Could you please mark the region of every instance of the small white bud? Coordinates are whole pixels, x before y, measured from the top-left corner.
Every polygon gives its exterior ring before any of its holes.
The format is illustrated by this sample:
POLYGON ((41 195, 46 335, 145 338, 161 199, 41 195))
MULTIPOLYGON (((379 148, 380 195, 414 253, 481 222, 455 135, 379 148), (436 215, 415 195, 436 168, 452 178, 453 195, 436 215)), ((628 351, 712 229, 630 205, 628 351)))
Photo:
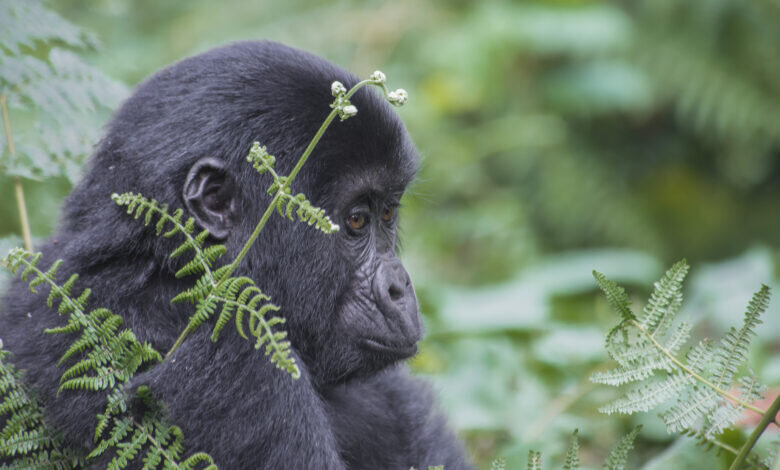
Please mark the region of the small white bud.
POLYGON ((380 71, 377 70, 370 75, 369 79, 373 81, 378 84, 382 84, 386 82, 386 77, 384 73, 380 71))
POLYGON ((408 100, 408 93, 403 89, 398 89, 388 93, 388 101, 392 103, 393 105, 397 106, 401 106, 405 104, 408 100))
POLYGON ((334 81, 331 86, 331 91, 333 96, 335 97, 339 96, 343 94, 347 91, 345 87, 342 83, 338 81, 334 81))
POLYGON ((342 114, 343 118, 346 118, 351 117, 357 114, 358 110, 354 105, 346 105, 348 106, 344 106, 342 110, 342 114))

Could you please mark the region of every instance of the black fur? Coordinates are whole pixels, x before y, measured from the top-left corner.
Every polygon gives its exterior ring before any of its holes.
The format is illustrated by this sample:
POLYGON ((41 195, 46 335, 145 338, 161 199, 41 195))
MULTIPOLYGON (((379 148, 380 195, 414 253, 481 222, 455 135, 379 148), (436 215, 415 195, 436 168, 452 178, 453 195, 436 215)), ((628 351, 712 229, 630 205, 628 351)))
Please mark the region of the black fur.
MULTIPOLYGON (((237 272, 254 278, 279 306, 303 376, 297 381, 277 369, 229 324, 216 344, 209 340, 210 328, 206 324, 189 337, 171 359, 136 376, 128 390, 145 383, 164 401, 173 422, 183 429, 188 451, 208 451, 222 469, 286 468, 361 469, 404 469, 443 464, 447 470, 470 468, 461 445, 447 427, 424 384, 411 376, 399 360, 410 354, 421 333, 413 291, 397 258, 395 223, 383 224, 375 215, 396 202, 416 172, 418 158, 406 130, 392 109, 374 90, 362 89, 351 99, 359 114, 344 122, 334 122, 293 185, 343 227, 338 234, 327 236, 308 226, 273 217, 237 272), (344 224, 356 206, 373 218, 369 225, 355 232, 344 224), (366 337, 389 347, 368 348, 366 337)), ((175 280, 168 254, 181 240, 164 240, 127 215, 109 199, 110 194, 134 191, 177 207, 191 207, 182 192, 199 162, 223 164, 218 182, 230 180, 231 202, 223 241, 232 260, 268 203, 268 175, 258 175, 244 159, 253 141, 261 141, 277 159, 277 170, 286 175, 329 111, 331 81, 340 79, 349 89, 356 77, 313 55, 271 42, 242 42, 208 52, 167 67, 143 83, 116 114, 83 179, 67 199, 58 231, 41 247, 45 263, 64 258, 61 280, 72 271, 81 275, 77 286, 93 288, 90 307, 104 306, 125 317, 125 325, 162 352, 169 350, 191 313, 191 305, 169 305, 169 300, 194 279, 175 280)), ((101 393, 55 392, 62 369, 55 362, 74 338, 43 333, 43 329, 64 322, 18 280, 6 296, 0 320, 0 337, 44 403, 51 423, 75 445, 91 447, 96 415, 106 403, 101 393)))

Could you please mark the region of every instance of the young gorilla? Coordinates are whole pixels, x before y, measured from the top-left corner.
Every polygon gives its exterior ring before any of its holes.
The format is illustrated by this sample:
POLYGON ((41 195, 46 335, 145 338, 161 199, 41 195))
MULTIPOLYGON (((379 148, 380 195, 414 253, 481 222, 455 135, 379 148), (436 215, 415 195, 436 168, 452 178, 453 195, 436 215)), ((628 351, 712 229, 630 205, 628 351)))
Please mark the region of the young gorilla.
MULTIPOLYGON (((206 325, 194 332, 170 359, 135 377, 127 392, 146 384, 166 405, 172 421, 183 429, 188 450, 209 452, 222 469, 286 468, 295 469, 404 469, 443 464, 447 470, 471 468, 460 445, 437 410, 425 385, 411 377, 400 361, 413 355, 422 332, 416 299, 409 277, 396 255, 398 201, 415 174, 418 157, 404 126, 388 104, 367 86, 352 97, 358 116, 332 125, 293 185, 343 228, 329 237, 306 225, 273 216, 237 272, 252 277, 281 309, 302 377, 297 381, 280 371, 229 326, 215 344, 206 325)), ((277 157, 277 170, 286 175, 330 110, 330 83, 337 79, 349 87, 358 79, 321 58, 272 42, 242 42, 181 61, 149 78, 117 112, 84 177, 65 203, 62 225, 42 248, 45 263, 63 257, 65 270, 81 273, 79 286, 93 288, 89 307, 105 306, 120 314, 141 341, 149 341, 161 352, 169 349, 191 315, 191 305, 169 305, 169 300, 193 281, 174 279, 175 265, 166 257, 180 241, 160 238, 108 199, 111 193, 133 191, 182 208, 229 250, 226 259, 234 258, 268 204, 268 175, 259 175, 244 159, 253 141, 260 141, 277 157)), ((75 445, 90 447, 96 419, 106 404, 101 394, 57 390, 62 369, 56 362, 73 338, 42 333, 44 329, 64 322, 18 280, 9 293, 0 320, 1 337, 45 405, 50 422, 75 445)))

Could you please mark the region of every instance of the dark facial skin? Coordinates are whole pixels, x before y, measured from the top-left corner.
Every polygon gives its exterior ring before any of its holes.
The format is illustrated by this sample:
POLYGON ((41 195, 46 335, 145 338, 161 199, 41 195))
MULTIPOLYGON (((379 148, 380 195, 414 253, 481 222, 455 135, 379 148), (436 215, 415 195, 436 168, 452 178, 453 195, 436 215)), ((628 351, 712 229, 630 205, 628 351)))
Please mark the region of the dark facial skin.
POLYGON ((421 319, 418 312, 416 296, 409 276, 396 253, 398 216, 401 194, 371 192, 366 194, 358 194, 345 204, 338 214, 344 229, 340 235, 343 256, 352 263, 354 271, 353 283, 343 299, 338 317, 341 325, 360 346, 373 353, 384 354, 397 359, 405 359, 415 354, 422 335, 421 319))
MULTIPOLYGON (((228 324, 217 342, 210 341, 211 321, 194 331, 169 359, 137 374, 124 389, 130 399, 142 384, 165 404, 170 420, 183 429, 187 452, 209 452, 222 470, 267 468, 302 469, 424 468, 443 464, 448 470, 472 468, 423 383, 411 377, 400 362, 414 354, 423 331, 413 287, 397 253, 398 202, 417 171, 418 157, 408 133, 391 106, 372 90, 362 89, 351 99, 359 114, 343 122, 334 122, 293 184, 293 192, 303 192, 312 203, 324 209, 342 230, 328 236, 306 225, 273 215, 235 274, 251 277, 277 303, 302 376, 297 381, 278 369, 228 324)), ((166 352, 187 324, 193 306, 168 302, 195 279, 176 279, 173 273, 186 259, 169 260, 168 255, 182 240, 159 237, 110 201, 110 193, 137 192, 184 210, 212 234, 210 242, 226 245, 225 263, 238 253, 269 203, 269 176, 259 174, 244 160, 254 140, 262 142, 277 158, 276 172, 287 175, 330 110, 330 83, 337 79, 349 87, 357 78, 321 58, 270 41, 237 43, 180 61, 152 76, 118 110, 88 166, 85 176, 64 204, 59 228, 40 249, 44 254, 41 265, 63 258, 62 277, 79 272, 78 288, 91 287, 90 308, 105 307, 121 315, 140 340, 166 352)), ((18 280, 1 304, 0 337, 46 407, 47 421, 62 431, 69 446, 92 448, 95 416, 105 410, 105 396, 96 392, 56 391, 63 369, 57 361, 74 339, 65 335, 46 335, 43 330, 64 322, 18 280)), ((105 460, 93 466, 105 469, 105 460)))

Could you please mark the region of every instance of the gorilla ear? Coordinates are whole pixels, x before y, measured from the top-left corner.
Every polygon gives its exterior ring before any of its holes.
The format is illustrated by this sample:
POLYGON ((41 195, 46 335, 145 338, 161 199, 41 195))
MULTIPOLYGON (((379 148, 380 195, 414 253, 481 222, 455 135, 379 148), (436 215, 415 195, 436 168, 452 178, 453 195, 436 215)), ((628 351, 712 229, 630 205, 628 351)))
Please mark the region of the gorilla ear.
POLYGON ((186 206, 191 215, 200 226, 208 230, 213 237, 219 240, 224 240, 229 234, 235 218, 235 212, 234 183, 225 170, 224 162, 218 159, 210 157, 206 157, 197 161, 189 171, 183 188, 183 198, 186 206))

